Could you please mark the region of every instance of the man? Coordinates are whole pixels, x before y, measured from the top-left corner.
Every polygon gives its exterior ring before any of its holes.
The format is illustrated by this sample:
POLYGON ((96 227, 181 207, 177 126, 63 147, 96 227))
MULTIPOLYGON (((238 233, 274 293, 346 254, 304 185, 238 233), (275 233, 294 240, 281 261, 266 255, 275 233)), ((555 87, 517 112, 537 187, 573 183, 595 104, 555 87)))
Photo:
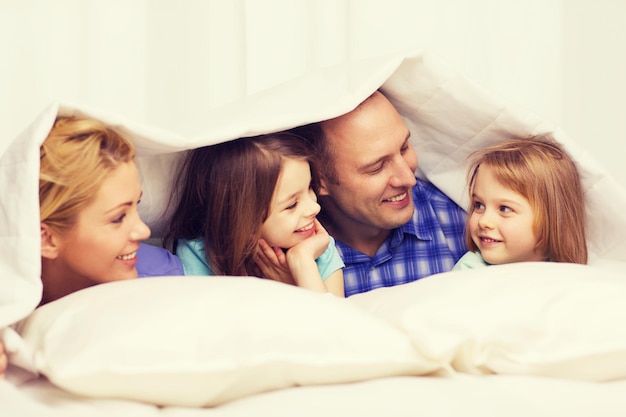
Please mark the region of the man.
POLYGON ((319 176, 318 194, 322 208, 320 219, 335 241, 346 266, 344 270, 345 297, 380 287, 407 283, 429 275, 450 270, 466 250, 464 239, 465 211, 431 184, 415 177, 418 159, 409 139, 411 134, 394 107, 383 94, 377 91, 352 111, 336 118, 292 129, 310 142, 320 160, 316 170, 319 176))

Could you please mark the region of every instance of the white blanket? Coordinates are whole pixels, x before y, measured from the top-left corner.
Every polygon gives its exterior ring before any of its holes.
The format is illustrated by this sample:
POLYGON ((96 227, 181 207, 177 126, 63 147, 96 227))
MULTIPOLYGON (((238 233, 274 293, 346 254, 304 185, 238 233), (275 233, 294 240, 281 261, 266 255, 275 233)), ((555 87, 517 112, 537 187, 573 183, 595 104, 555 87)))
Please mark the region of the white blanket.
POLYGON ((0 145, 0 187, 3 191, 0 215, 0 328, 28 317, 21 337, 9 328, 1 335, 16 359, 49 378, 30 376, 21 380, 11 371, 10 382, 0 381, 0 400, 12 415, 168 415, 306 415, 332 414, 342 409, 358 415, 414 415, 417 409, 435 415, 477 414, 488 415, 553 415, 556 410, 574 415, 625 413, 623 398, 626 350, 626 334, 623 330, 626 264, 626 187, 615 182, 586 152, 557 127, 528 112, 498 100, 428 52, 350 63, 310 74, 205 114, 206 129, 191 138, 134 122, 119 114, 75 104, 53 103, 15 140, 0 145), (485 270, 451 272, 398 287, 384 288, 342 300, 263 280, 191 279, 183 286, 176 279, 140 280, 103 285, 76 293, 31 314, 41 297, 37 183, 39 147, 59 113, 92 116, 118 129, 137 145, 144 192, 142 215, 158 237, 175 163, 184 150, 239 137, 280 130, 346 113, 379 87, 392 100, 409 126, 420 163, 418 174, 431 180, 455 200, 465 206, 465 158, 470 151, 508 136, 552 132, 571 154, 581 170, 587 200, 590 260, 594 266, 539 263, 495 266, 485 270), (453 374, 450 378, 412 377, 433 371, 453 374), (273 309, 298 313, 279 315, 272 316, 273 309), (195 405, 215 405, 212 409, 189 408, 195 405), (295 326, 306 316, 307 325, 295 326), (173 297, 180 302, 163 303, 173 297))
POLYGON ((470 151, 512 134, 521 135, 551 131, 577 162, 582 174, 588 209, 589 248, 591 263, 626 259, 626 186, 618 183, 575 142, 559 129, 530 112, 516 108, 497 99, 464 77, 432 53, 416 53, 355 62, 319 71, 205 113, 206 130, 190 137, 139 124, 109 110, 94 109, 76 104, 53 103, 17 138, 0 146, 0 187, 3 191, 0 215, 0 277, 0 326, 9 325, 28 315, 38 303, 41 295, 37 184, 39 146, 46 136, 57 114, 80 114, 97 118, 117 128, 136 144, 144 183, 143 216, 157 237, 162 229, 160 219, 167 196, 169 180, 179 151, 249 135, 275 131, 339 115, 350 110, 377 88, 381 88, 397 107, 412 132, 412 140, 420 159, 419 174, 428 178, 459 203, 465 204, 465 158, 470 151))

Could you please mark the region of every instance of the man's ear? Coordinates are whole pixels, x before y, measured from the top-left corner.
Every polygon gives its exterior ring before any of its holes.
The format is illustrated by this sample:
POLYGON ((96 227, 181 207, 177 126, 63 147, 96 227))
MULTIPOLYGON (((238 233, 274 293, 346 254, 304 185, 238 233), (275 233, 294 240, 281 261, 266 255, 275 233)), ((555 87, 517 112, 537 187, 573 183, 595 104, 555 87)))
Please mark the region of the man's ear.
POLYGON ((41 237, 41 256, 45 258, 51 259, 55 259, 58 255, 59 249, 57 240, 55 235, 52 231, 48 225, 42 222, 40 223, 41 237))
POLYGON ((329 194, 327 186, 327 179, 322 175, 319 179, 319 183, 318 192, 319 196, 328 196, 329 194))

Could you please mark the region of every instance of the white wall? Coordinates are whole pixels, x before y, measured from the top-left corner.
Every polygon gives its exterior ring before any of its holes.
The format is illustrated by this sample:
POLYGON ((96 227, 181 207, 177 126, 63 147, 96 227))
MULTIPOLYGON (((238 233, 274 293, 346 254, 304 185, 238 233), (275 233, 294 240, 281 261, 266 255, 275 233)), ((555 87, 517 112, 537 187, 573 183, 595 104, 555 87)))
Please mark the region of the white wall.
POLYGON ((563 0, 563 36, 564 36, 562 73, 563 85, 561 126, 580 142, 618 178, 622 184, 626 184, 626 136, 622 122, 626 121, 626 0, 563 0))
POLYGON ((202 115, 208 109, 291 78, 315 68, 389 52, 430 49, 447 59, 468 77, 504 99, 527 108, 557 123, 584 146, 626 185, 626 165, 621 160, 621 98, 626 94, 626 24, 626 2, 621 0, 131 0, 0 0, 0 50, 4 56, 0 68, 0 143, 20 132, 52 100, 68 100, 113 111, 140 121, 187 134, 204 130, 202 115))

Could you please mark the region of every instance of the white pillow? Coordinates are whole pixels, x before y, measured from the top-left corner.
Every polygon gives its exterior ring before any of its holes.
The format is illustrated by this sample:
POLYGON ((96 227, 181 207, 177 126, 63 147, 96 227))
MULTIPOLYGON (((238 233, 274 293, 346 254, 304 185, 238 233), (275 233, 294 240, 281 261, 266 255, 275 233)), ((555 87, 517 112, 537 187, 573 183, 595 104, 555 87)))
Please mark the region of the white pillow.
POLYGON ((480 374, 524 374, 598 381, 626 378, 626 263, 609 268, 561 263, 517 263, 434 275, 409 284, 379 289, 350 297, 351 302, 389 320, 409 334, 419 352, 432 360, 451 364, 458 371, 480 374))
POLYGON ((420 357, 405 334, 381 319, 352 305, 345 299, 263 279, 247 277, 163 277, 114 282, 91 287, 41 307, 16 327, 32 351, 35 368, 57 386, 78 394, 96 397, 116 397, 163 405, 194 406, 212 406, 246 395, 290 386, 348 382, 393 375, 411 375, 426 374, 446 367, 442 364, 420 357))
POLYGON ((455 370, 477 374, 523 374, 598 381, 626 378, 626 264, 605 268, 586 265, 540 262, 528 262, 437 274, 405 285, 380 289, 352 296, 348 300, 388 320, 409 334, 417 350, 424 356, 432 360, 451 364, 455 370))

